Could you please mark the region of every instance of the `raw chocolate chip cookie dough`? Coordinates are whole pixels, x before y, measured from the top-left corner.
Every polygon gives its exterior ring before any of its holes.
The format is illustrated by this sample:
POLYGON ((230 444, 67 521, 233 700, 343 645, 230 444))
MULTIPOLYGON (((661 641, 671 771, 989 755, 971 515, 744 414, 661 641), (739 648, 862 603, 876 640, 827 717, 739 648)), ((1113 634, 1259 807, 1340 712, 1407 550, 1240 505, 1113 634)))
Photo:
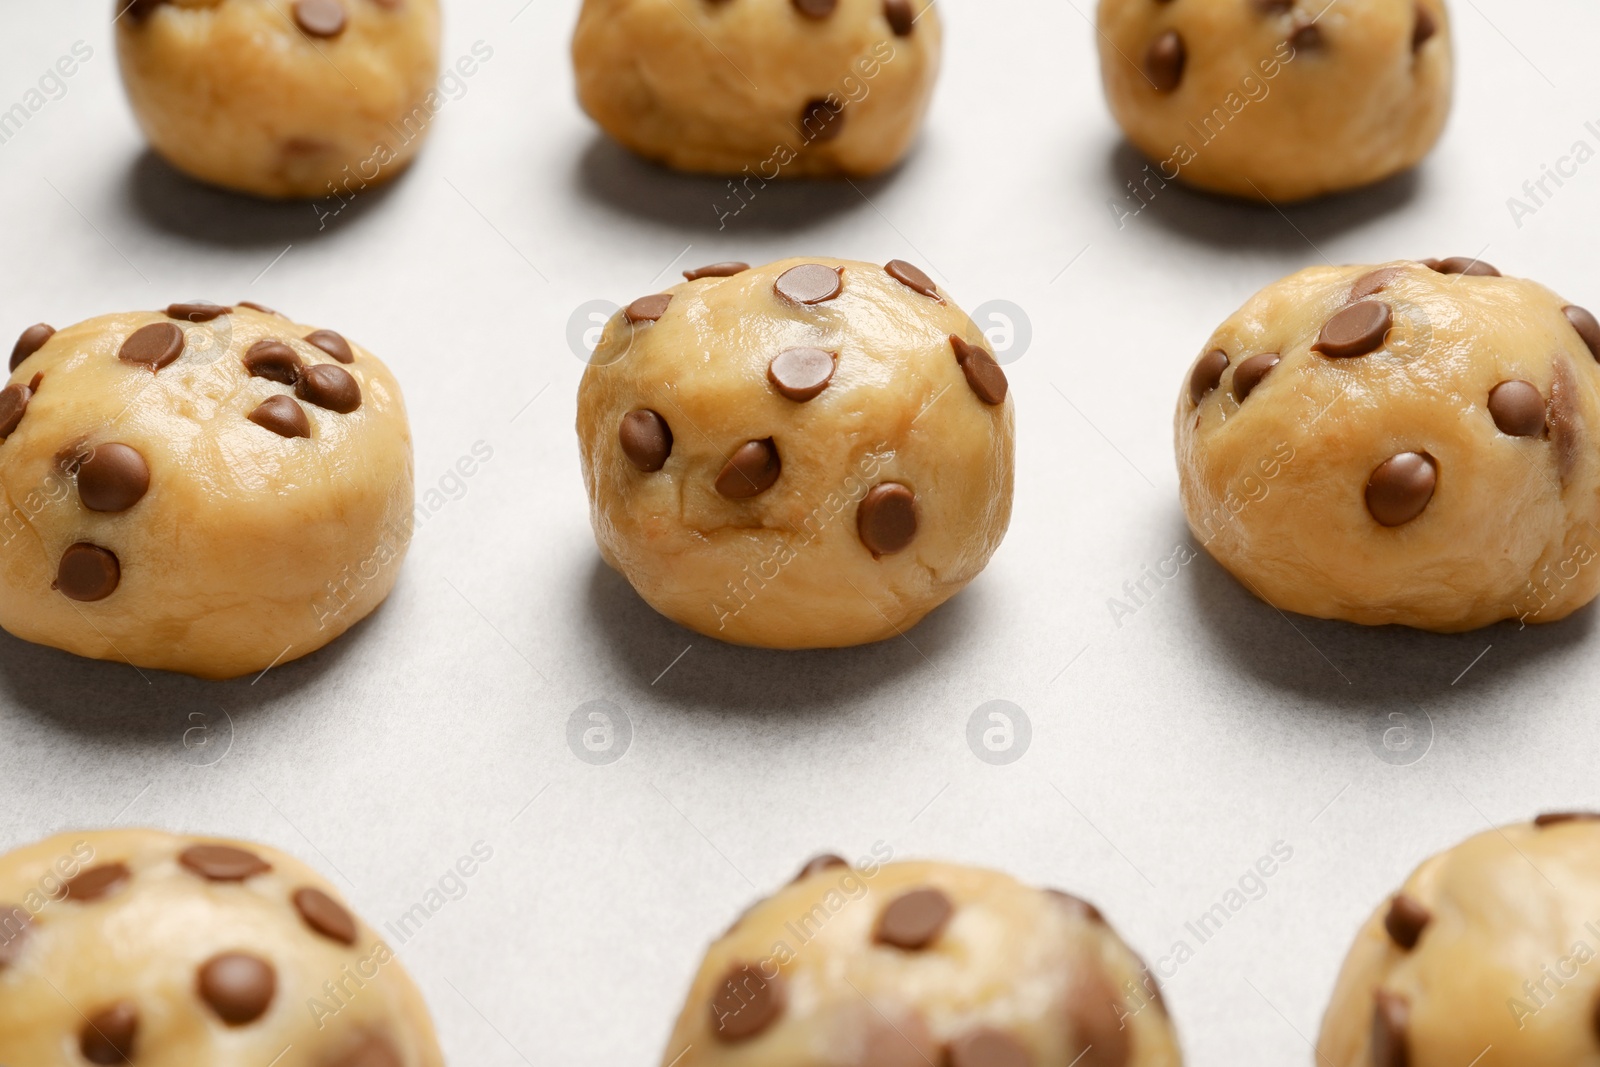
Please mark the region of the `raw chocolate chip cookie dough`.
POLYGON ((123 79, 136 117, 152 147, 173 166, 205 182, 265 197, 325 197, 387 181, 402 170, 420 147, 432 117, 429 98, 439 74, 439 0, 115 0, 118 53, 123 79))
POLYGON ((1111 110, 1131 142, 1151 161, 1132 194, 1146 201, 1171 180, 1242 197, 1289 202, 1369 184, 1412 167, 1430 150, 1442 131, 1452 100, 1452 50, 1444 0, 1101 0, 1098 18, 1102 79, 1111 110))
POLYGON ((1305 270, 1263 289, 1215 332, 1187 378, 1176 408, 1176 441, 1183 505, 1195 537, 1255 594, 1282 610, 1373 625, 1395 623, 1444 632, 1472 629, 1505 619, 1548 623, 1590 602, 1600 588, 1600 455, 1594 436, 1600 429, 1600 322, 1532 281, 1503 277, 1486 263, 1459 259, 1305 270))
POLYGON ((422 997, 389 948, 339 901, 333 885, 290 856, 256 844, 183 838, 147 829, 65 833, 0 857, 0 1062, 25 1067, 82 1067, 87 1064, 145 1067, 442 1067, 443 1062, 422 997))
POLYGON ((886 266, 832 259, 789 259, 754 269, 732 262, 687 272, 687 282, 635 301, 607 323, 579 389, 578 433, 593 525, 602 554, 659 611, 686 626, 730 642, 780 648, 835 647, 880 640, 905 630, 976 577, 997 547, 1010 520, 1013 474, 1013 415, 1006 379, 977 328, 920 269, 896 259, 886 266))
POLYGON ((25 330, 11 356, 12 375, 0 398, 0 626, 19 637, 87 656, 220 678, 261 671, 319 649, 376 608, 392 587, 408 542, 413 499, 410 432, 397 382, 376 358, 333 331, 300 325, 258 306, 190 303, 150 312, 103 316, 57 332, 43 324, 25 330))
POLYGON ((1600 816, 1561 813, 1480 834, 1423 863, 1396 894, 1381 904, 1361 930, 1345 962, 1317 1045, 1317 1063, 1329 1067, 1585 1067, 1600 1062, 1600 885, 1600 816))
POLYGON ((1177 1067, 1183 1061, 1154 977, 1092 905, 1063 893, 1028 887, 1001 873, 929 862, 879 864, 869 858, 853 869, 838 857, 813 859, 787 888, 752 907, 707 953, 661 1061, 664 1067, 1060 1067, 1177 1067))
POLYGON ((579 99, 586 111, 610 136, 645 157, 682 170, 744 175, 747 187, 784 177, 875 174, 902 159, 919 129, 939 69, 941 26, 931 0, 584 0, 573 45, 579 99))

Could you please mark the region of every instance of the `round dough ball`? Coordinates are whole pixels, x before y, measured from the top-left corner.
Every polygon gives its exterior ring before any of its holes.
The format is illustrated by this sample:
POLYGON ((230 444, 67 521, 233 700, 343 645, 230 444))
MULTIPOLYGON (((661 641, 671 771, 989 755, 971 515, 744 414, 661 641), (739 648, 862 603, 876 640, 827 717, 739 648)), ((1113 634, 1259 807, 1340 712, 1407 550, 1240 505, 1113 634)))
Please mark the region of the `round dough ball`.
POLYGON ((869 857, 852 868, 836 856, 812 860, 789 886, 751 908, 707 953, 661 1060, 663 1067, 1098 1067, 1178 1067, 1183 1058, 1154 977, 1092 905, 1058 891, 1030 888, 1001 873, 932 862, 882 864, 869 857))
POLYGON ((1590 435, 1600 426, 1600 326, 1591 315, 1531 281, 1501 277, 1484 263, 1456 259, 1305 270, 1263 289, 1215 332, 1183 385, 1176 412, 1177 456, 1184 509, 1195 538, 1254 593, 1281 610, 1372 625, 1399 624, 1443 632, 1469 630, 1508 618, 1547 623, 1569 615, 1600 592, 1600 456, 1590 435))
POLYGON ((124 83, 136 116, 153 149, 175 167, 203 181, 266 198, 345 196, 394 178, 417 153, 433 119, 429 98, 439 75, 440 20, 437 0, 130 0, 117 0, 117 48, 124 83))
POLYGON ((579 101, 587 112, 609 135, 640 155, 681 170, 746 175, 747 194, 779 177, 868 176, 890 168, 906 154, 922 122, 938 72, 942 27, 931 0, 584 0, 573 44, 579 101))
POLYGON ((338 890, 308 867, 278 850, 251 843, 179 837, 155 830, 111 830, 61 834, 0 857, 0 1062, 31 1067, 81 1067, 89 1063, 146 1067, 442 1067, 443 1060, 420 993, 388 946, 338 900, 338 890))
POLYGON ((602 554, 656 610, 701 633, 735 643, 780 648, 839 647, 880 640, 903 632, 975 578, 998 547, 1010 519, 1013 477, 1013 410, 1004 375, 975 325, 918 268, 895 260, 886 267, 835 259, 790 259, 751 270, 737 263, 633 303, 607 323, 579 389, 578 433, 593 525, 602 554))
POLYGON ((1412 874, 1399 893, 1383 903, 1362 928, 1344 964, 1318 1039, 1317 1064, 1333 1067, 1590 1067, 1600 1059, 1600 921, 1594 909, 1600 886, 1600 816, 1564 813, 1540 816, 1535 822, 1488 831, 1428 860, 1412 874))
POLYGON ((327 644, 373 610, 391 590, 410 538, 413 486, 410 433, 398 384, 377 358, 332 331, 316 330, 252 306, 189 305, 100 317, 57 332, 43 325, 28 329, 13 354, 10 384, 0 391, 0 626, 18 637, 91 657, 219 679, 254 672, 301 657, 327 644))
POLYGON ((1112 112, 1129 139, 1151 162, 1138 194, 1145 201, 1174 179, 1208 190, 1254 199, 1296 201, 1372 183, 1415 166, 1438 140, 1451 106, 1453 61, 1448 17, 1442 0, 1101 0, 1098 16, 1102 80, 1112 112))

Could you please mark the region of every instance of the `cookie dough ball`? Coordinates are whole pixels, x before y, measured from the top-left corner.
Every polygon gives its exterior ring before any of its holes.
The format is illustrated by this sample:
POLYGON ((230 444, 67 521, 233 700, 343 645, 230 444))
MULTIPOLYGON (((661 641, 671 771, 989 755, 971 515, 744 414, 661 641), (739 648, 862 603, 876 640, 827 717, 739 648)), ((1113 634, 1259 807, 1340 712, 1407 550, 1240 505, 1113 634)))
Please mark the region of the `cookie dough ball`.
POLYGON ((1449 633, 1505 620, 1554 622, 1589 602, 1600 588, 1600 455, 1593 436, 1600 427, 1600 326, 1592 315, 1533 282, 1505 277, 1479 261, 1451 260, 1306 270, 1263 289, 1214 333, 1181 389, 1176 416, 1177 457, 1184 510, 1195 537, 1255 594, 1282 610, 1373 625, 1394 623, 1449 633))
POLYGON ((920 269, 898 260, 886 266, 833 259, 789 259, 754 269, 733 262, 687 273, 692 280, 634 302, 607 323, 579 389, 578 433, 593 525, 602 554, 656 610, 701 633, 735 643, 781 648, 841 647, 900 634, 975 578, 997 547, 1010 520, 1013 476, 1013 412, 1004 375, 977 328, 920 269))
POLYGON ((86 656, 218 678, 258 672, 320 649, 373 610, 390 591, 410 539, 413 482, 410 434, 398 385, 378 359, 334 332, 301 325, 258 306, 193 303, 156 311, 103 316, 57 332, 42 324, 25 331, 12 355, 10 383, 0 391, 0 627, 19 637, 86 656))
POLYGON ((836 856, 813 859, 789 886, 746 912, 732 929, 710 947, 661 1061, 664 1067, 1084 1067, 1176 1067, 1182 1062, 1177 1039, 1153 976, 1092 905, 1058 891, 1034 889, 997 872, 929 862, 882 864, 867 858, 853 868, 836 856))
POLYGON ((1102 79, 1111 110, 1131 142, 1151 161, 1138 193, 1143 201, 1174 179, 1208 190, 1254 199, 1293 201, 1362 186, 1411 168, 1433 147, 1443 128, 1451 105, 1453 61, 1448 17, 1442 0, 1101 0, 1098 15, 1102 79))
POLYGON ((439 70, 439 0, 125 0, 116 0, 116 35, 122 76, 135 114, 153 149, 175 167, 202 181, 267 198, 346 196, 394 177, 411 161, 428 131, 436 102, 432 97, 439 70))
POLYGON ((1600 815, 1555 812, 1528 823, 1485 832, 1423 863, 1394 896, 1383 902, 1362 929, 1345 961, 1317 1043, 1317 1063, 1330 1067, 1589 1067, 1600 1059, 1600 927, 1593 908, 1600 891, 1600 815))
POLYGON ((0 857, 0 1062, 31 1067, 81 1067, 100 1063, 144 1067, 442 1067, 443 1059, 420 994, 388 946, 341 903, 336 889, 304 864, 276 850, 256 844, 178 837, 151 829, 65 833, 0 857))
POLYGON ((931 0, 584 0, 573 45, 579 100, 586 111, 610 136, 645 157, 681 170, 744 175, 749 190, 776 178, 874 174, 892 167, 906 154, 922 122, 938 71, 942 30, 931 0))

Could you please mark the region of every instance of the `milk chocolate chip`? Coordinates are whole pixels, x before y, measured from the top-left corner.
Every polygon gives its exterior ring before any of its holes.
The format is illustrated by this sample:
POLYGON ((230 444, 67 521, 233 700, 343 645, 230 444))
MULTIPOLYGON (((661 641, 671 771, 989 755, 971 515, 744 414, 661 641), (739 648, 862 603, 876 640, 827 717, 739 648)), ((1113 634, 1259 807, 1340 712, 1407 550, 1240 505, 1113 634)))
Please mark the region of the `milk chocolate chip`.
POLYGON ((685 279, 691 281, 709 277, 718 278, 734 276, 749 269, 749 264, 739 261, 725 261, 682 272, 685 279))
POLYGON ((1529 382, 1522 380, 1508 380, 1497 384, 1488 396, 1488 409, 1497 428, 1507 436, 1539 436, 1544 433, 1546 424, 1546 402, 1539 390, 1529 382))
POLYGON ((356 944, 358 928, 355 920, 349 911, 325 893, 315 888, 306 887, 297 890, 292 897, 292 903, 306 925, 318 933, 332 940, 348 945, 356 944))
POLYGON ((958 363, 973 393, 985 404, 997 406, 1004 402, 1008 389, 1008 381, 1003 371, 990 353, 982 346, 969 343, 953 333, 949 338, 958 363))
POLYGON ((1156 38, 1149 46, 1144 61, 1144 72, 1159 93, 1173 93, 1182 82, 1187 59, 1185 43, 1178 32, 1169 30, 1156 38))
POLYGON ((939 299, 936 285, 928 275, 919 268, 903 260, 895 259, 886 264, 885 271, 896 280, 922 295, 935 299, 939 299))
POLYGON ((1431 500, 1437 484, 1437 468, 1433 458, 1424 453, 1407 452, 1395 455, 1381 464, 1373 471, 1366 488, 1366 502, 1369 511, 1377 522, 1386 527, 1398 527, 1420 516, 1431 500))
POLYGON ((293 11, 295 20, 300 29, 309 36, 321 38, 333 38, 341 34, 346 27, 347 20, 344 8, 337 0, 296 0, 293 11))
POLYGON ((12 383, 0 390, 0 438, 8 437, 16 430, 25 414, 33 392, 29 387, 12 383))
POLYGON ((859 538, 875 558, 899 552, 908 547, 916 536, 918 524, 914 493, 909 488, 897 483, 887 482, 875 486, 866 494, 858 508, 857 521, 859 538))
POLYGON ((848 862, 841 857, 830 853, 825 853, 814 857, 807 861, 791 881, 791 884, 804 880, 816 874, 828 870, 849 867, 848 862))
POLYGON ((232 308, 203 301, 184 303, 175 303, 168 306, 166 313, 168 317, 194 323, 201 323, 211 321, 221 316, 232 312, 232 308))
POLYGON ((749 441, 736 450, 716 479, 715 486, 718 493, 729 499, 748 499, 763 493, 775 483, 781 472, 781 462, 775 444, 771 438, 749 441))
POLYGON ((781 974, 775 973, 769 978, 763 976, 756 965, 735 963, 731 966, 710 1003, 713 1036, 723 1043, 734 1043, 754 1037, 770 1027, 782 1014, 786 1001, 785 990, 781 974))
POLYGON ((1592 313, 1578 306, 1568 306, 1562 311, 1596 360, 1600 362, 1600 323, 1592 313))
POLYGON ((210 881, 223 882, 241 882, 255 875, 271 870, 271 865, 252 852, 226 845, 202 844, 188 847, 178 857, 178 862, 193 873, 210 881))
POLYGON ((148 367, 153 371, 157 371, 175 361, 183 351, 185 340, 182 329, 170 322, 152 323, 141 328, 128 337, 119 351, 119 359, 125 362, 148 367))
POLYGON ((900 38, 910 36, 914 30, 916 18, 910 0, 884 0, 883 11, 893 33, 900 38))
POLYGON ((99 1065, 133 1063, 134 1047, 139 1025, 139 1015, 135 1005, 127 1001, 121 1001, 90 1016, 81 1029, 79 1045, 83 1057, 91 1063, 99 1065))
POLYGON ((72 545, 64 552, 58 567, 58 574, 53 587, 69 598, 81 602, 92 602, 106 598, 114 592, 120 581, 120 565, 116 555, 106 549, 83 541, 72 545))
POLYGON ((247 415, 248 420, 285 438, 310 438, 309 420, 302 407, 292 398, 285 395, 270 396, 247 415))
POLYGON ((1396 945, 1407 952, 1414 949, 1432 917, 1431 912, 1419 902, 1402 892, 1392 899, 1384 921, 1385 928, 1396 945))
POLYGON ((64 898, 77 903, 91 903, 115 892, 131 879, 131 872, 127 866, 119 861, 89 868, 65 883, 64 898))
POLYGON ((623 310, 626 318, 629 323, 652 322, 659 320, 666 311, 672 300, 672 294, 655 294, 636 299, 623 310))
POLYGON ((144 457, 131 446, 120 443, 105 443, 94 447, 77 468, 77 486, 83 506, 91 511, 112 513, 124 511, 140 501, 150 487, 150 472, 144 457))
POLYGON ((1205 396, 1219 385, 1223 373, 1229 365, 1229 358, 1222 349, 1213 349, 1204 354, 1195 364, 1190 375, 1189 388, 1189 396, 1192 404, 1198 404, 1205 396))
POLYGON ((199 994, 209 1007, 229 1026, 240 1026, 254 1021, 266 1012, 275 995, 277 984, 276 972, 270 964, 256 956, 240 952, 228 952, 213 957, 199 968, 197 980, 199 994))
POLYGON ((836 358, 834 353, 814 347, 798 347, 784 350, 772 359, 768 368, 768 379, 775 389, 785 398, 798 402, 806 402, 821 394, 827 387, 835 371, 836 358))
POLYGON ((10 360, 9 369, 13 371, 25 360, 45 344, 56 332, 52 326, 41 323, 30 327, 23 331, 15 345, 10 360))
POLYGON ((651 473, 660 470, 670 456, 673 444, 673 436, 667 422, 654 410, 640 409, 626 414, 620 423, 619 438, 624 454, 640 472, 651 473))
POLYGON ((243 362, 250 376, 263 378, 287 385, 294 385, 298 379, 304 363, 298 355, 287 343, 269 338, 253 344, 243 357, 243 362))
POLYGON ((839 270, 820 264, 801 264, 786 271, 774 282, 774 290, 780 296, 797 304, 814 305, 836 298, 842 292, 842 276, 839 270))
POLYGON ((1410 1011, 1410 1004, 1402 997, 1379 989, 1375 994, 1371 1047, 1372 1067, 1409 1067, 1410 1061, 1407 1039, 1410 1011))
POLYGON ((1237 402, 1242 403, 1261 382, 1282 361, 1277 353, 1264 353, 1246 359, 1235 370, 1232 382, 1233 393, 1237 402))
POLYGON ((340 367, 332 364, 320 364, 303 369, 295 386, 295 392, 300 399, 336 413, 347 414, 357 410, 361 404, 361 393, 359 385, 351 374, 340 367))
POLYGON ((1392 324, 1392 310, 1386 302, 1368 299, 1351 305, 1338 312, 1326 322, 1312 350, 1333 358, 1352 358, 1366 355, 1380 348, 1392 324))
POLYGON ((328 354, 341 363, 350 365, 354 360, 354 354, 347 340, 337 332, 330 330, 317 330, 306 336, 304 340, 328 354))
POLYGON ((954 913, 954 906, 946 895, 931 886, 905 892, 889 903, 879 915, 873 936, 876 942, 911 951, 921 950, 933 942, 940 934, 954 913))
POLYGON ((950 1043, 947 1052, 947 1067, 1036 1067, 1029 1051, 1018 1039, 1002 1031, 990 1028, 982 1028, 962 1035, 950 1043))

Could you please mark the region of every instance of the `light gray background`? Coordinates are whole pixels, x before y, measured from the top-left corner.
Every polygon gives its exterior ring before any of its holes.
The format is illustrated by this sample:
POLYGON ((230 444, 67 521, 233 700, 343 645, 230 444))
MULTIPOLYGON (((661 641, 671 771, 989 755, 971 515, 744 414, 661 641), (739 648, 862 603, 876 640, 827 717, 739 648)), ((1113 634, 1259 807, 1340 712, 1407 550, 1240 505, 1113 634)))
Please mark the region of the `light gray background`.
POLYGON ((85 68, 0 151, 0 333, 194 297, 260 300, 348 334, 388 360, 404 385, 415 429, 419 494, 483 441, 494 456, 423 526, 390 602, 335 646, 261 677, 220 684, 90 662, 0 636, 0 846, 83 825, 148 825, 269 840, 326 871, 375 925, 396 918, 480 839, 495 856, 401 953, 428 997, 454 1064, 652 1064, 704 945, 744 907, 822 847, 859 855, 880 839, 900 854, 991 865, 1093 898, 1153 962, 1183 938, 1196 953, 1166 984, 1192 1063, 1304 1063, 1346 944, 1366 912, 1424 856, 1470 833, 1553 806, 1597 805, 1594 611, 1550 627, 1444 637, 1283 617, 1202 557, 1118 626, 1106 601, 1184 543, 1168 420, 1184 371, 1214 327, 1258 287, 1306 264, 1474 254, 1600 309, 1600 163, 1589 164, 1519 230, 1505 202, 1600 120, 1593 52, 1600 12, 1579 0, 1455 0, 1459 98, 1445 139, 1418 173, 1358 195, 1280 213, 1170 190, 1119 231, 1107 206, 1135 167, 1100 99, 1089 0, 944 0, 946 66, 919 149, 895 175, 867 182, 771 188, 719 231, 720 182, 658 173, 604 142, 575 106, 566 51, 577 0, 449 0, 446 60, 484 41, 494 54, 444 110, 417 166, 389 191, 368 193, 321 231, 312 206, 261 204, 193 187, 147 155, 123 100, 104 2, 7 3, 0 25, 0 109, 81 39, 95 51, 85 68), (581 362, 564 341, 572 312, 594 298, 626 303, 701 262, 811 254, 918 261, 968 309, 998 298, 1026 309, 1033 342, 1008 368, 1019 414, 1017 508, 1010 535, 985 575, 905 639, 843 652, 784 655, 724 647, 659 619, 599 562, 588 528, 572 425, 581 362), (612 701, 633 723, 631 750, 609 767, 582 763, 566 744, 568 716, 590 700, 612 701), (1007 767, 981 763, 965 741, 974 708, 1010 699, 1032 719, 1031 749, 1007 767), (1209 944, 1185 930, 1279 840, 1294 856, 1209 944))

